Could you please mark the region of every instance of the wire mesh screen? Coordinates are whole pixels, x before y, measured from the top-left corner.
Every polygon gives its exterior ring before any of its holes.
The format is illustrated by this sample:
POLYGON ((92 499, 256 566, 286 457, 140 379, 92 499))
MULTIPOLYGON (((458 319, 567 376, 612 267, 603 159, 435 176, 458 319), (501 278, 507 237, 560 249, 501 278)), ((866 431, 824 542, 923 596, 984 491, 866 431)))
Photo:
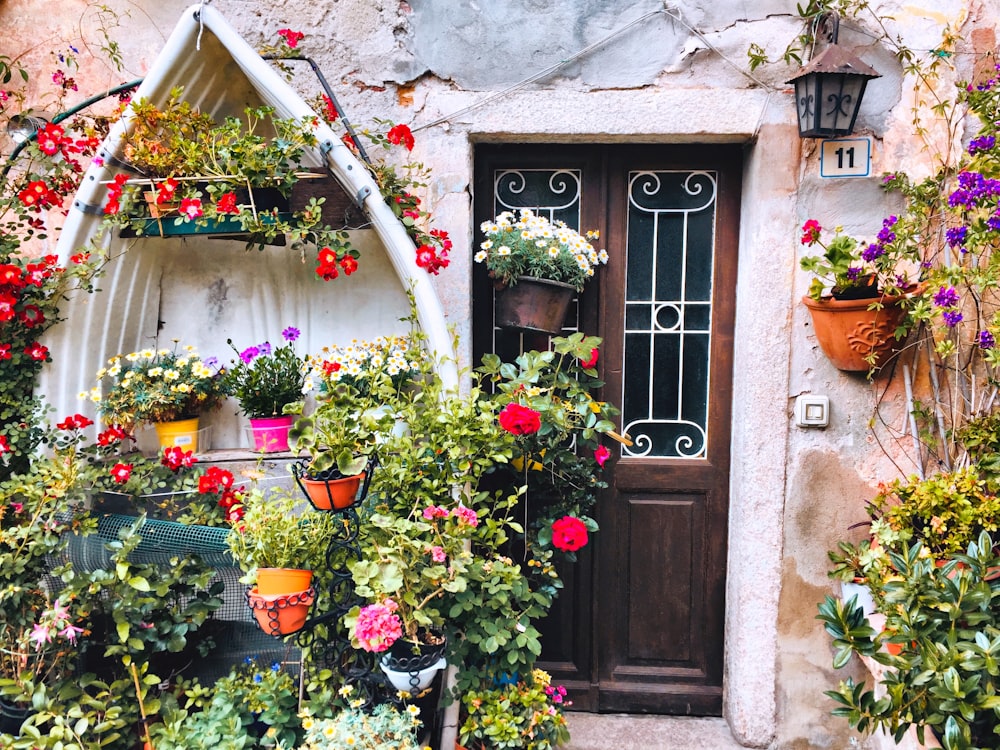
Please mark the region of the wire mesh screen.
MULTIPOLYGON (((134 563, 170 566, 173 558, 196 555, 215 571, 211 583, 223 582, 222 605, 202 628, 202 635, 211 637, 214 645, 209 654, 179 665, 187 676, 196 676, 203 680, 214 680, 228 673, 231 667, 250 657, 267 664, 278 662, 286 664, 298 663, 301 656, 298 648, 260 630, 246 602, 244 592, 246 587, 239 580, 243 573, 229 554, 226 539, 229 529, 185 524, 171 521, 145 519, 138 528, 142 540, 128 558, 134 563)), ((60 560, 53 560, 54 564, 70 562, 75 570, 88 572, 113 566, 112 553, 106 545, 118 539, 122 530, 133 526, 141 520, 133 515, 105 514, 98 517, 97 532, 87 536, 70 534, 60 560)))

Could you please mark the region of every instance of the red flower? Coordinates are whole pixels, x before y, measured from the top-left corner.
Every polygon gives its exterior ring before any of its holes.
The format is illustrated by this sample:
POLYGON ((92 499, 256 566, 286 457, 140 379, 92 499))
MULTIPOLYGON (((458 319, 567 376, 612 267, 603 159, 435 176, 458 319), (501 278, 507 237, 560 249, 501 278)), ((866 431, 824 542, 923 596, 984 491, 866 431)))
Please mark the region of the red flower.
POLYGON ((802 227, 803 234, 801 240, 801 244, 806 245, 812 245, 819 241, 821 231, 821 227, 817 220, 810 219, 805 222, 802 227))
POLYGON ((13 319, 16 315, 14 307, 18 299, 13 295, 5 293, 0 293, 0 322, 2 322, 13 319))
POLYGON ((213 466, 208 468, 204 474, 199 479, 199 493, 204 494, 209 494, 228 491, 234 483, 234 475, 229 471, 216 466, 213 466))
POLYGON ((0 344, 0 360, 7 360, 11 359, 11 344, 0 344))
POLYGON ((328 377, 337 372, 342 368, 341 363, 327 360, 322 363, 321 368, 324 374, 328 377))
POLYGON ((32 359, 36 361, 45 361, 48 356, 48 348, 37 342, 35 342, 25 347, 24 352, 27 355, 32 359))
POLYGON ((429 245, 420 245, 416 251, 416 263, 419 267, 423 268, 430 274, 437 275, 440 269, 447 267, 450 262, 447 257, 447 251, 443 250, 439 255, 433 246, 429 245))
POLYGON ((585 368, 593 368, 597 364, 599 357, 599 348, 593 348, 591 352, 590 357, 586 359, 581 358, 580 361, 581 366, 585 368))
POLYGON ((105 446, 111 445, 122 440, 127 436, 125 432, 119 425, 113 425, 106 430, 98 434, 97 439, 98 445, 105 446))
POLYGON ((56 427, 62 430, 83 429, 93 424, 93 421, 81 414, 78 413, 67 417, 63 422, 57 423, 56 427))
POLYGON ((8 439, 4 434, 0 434, 0 455, 10 451, 10 447, 8 439))
POLYGON ((344 271, 345 275, 350 275, 357 270, 359 265, 357 261, 354 257, 348 255, 341 259, 339 263, 342 270, 344 271))
POLYGON ((22 287, 24 283, 21 270, 19 267, 12 264, 2 264, 0 267, 0 285, 9 285, 18 288, 22 287))
POLYGON ((190 467, 198 460, 194 456, 192 451, 184 451, 180 446, 171 446, 164 449, 160 463, 176 473, 182 467, 190 467))
POLYGON ((388 131, 387 136, 388 141, 395 145, 403 145, 408 151, 412 151, 415 143, 414 138, 409 127, 403 123, 395 126, 388 131))
POLYGON ((64 144, 70 142, 70 139, 65 139, 64 130, 59 124, 47 123, 44 127, 37 132, 37 143, 40 150, 44 153, 51 156, 56 154, 64 144))
POLYGON ((602 468, 610 457, 610 452, 607 447, 601 445, 594 451, 594 457, 599 466, 602 468))
POLYGON ((172 178, 171 177, 159 184, 156 199, 157 204, 169 203, 174 200, 176 190, 178 186, 178 181, 172 178))
POLYGON ((537 433, 541 426, 540 413, 515 402, 506 405, 498 417, 499 424, 506 431, 515 435, 524 435, 537 433))
POLYGON ((338 118, 339 114, 331 98, 325 94, 323 94, 322 99, 324 107, 324 115, 326 120, 331 123, 335 122, 338 118))
POLYGON ((304 38, 304 34, 287 28, 281 29, 277 32, 279 36, 283 37, 289 48, 294 49, 300 41, 304 38))
POLYGON ((587 528, 581 520, 572 516, 566 516, 553 522, 552 527, 552 544, 558 549, 565 552, 573 552, 580 549, 588 543, 588 533, 587 528))
POLYGON ((24 306, 19 315, 19 317, 25 325, 29 328, 42 324, 45 320, 44 315, 38 306, 31 304, 24 306))
POLYGON ((202 216, 203 212, 201 200, 198 198, 184 198, 181 203, 180 209, 180 213, 187 216, 189 219, 193 219, 202 216))
POLYGON ((329 265, 337 263, 337 253, 328 247, 323 247, 318 251, 317 258, 319 265, 329 265))
POLYGON ((86 252, 82 252, 70 256, 70 260, 73 264, 78 265, 85 263, 90 257, 90 253, 86 252))
POLYGON ((118 462, 110 471, 110 474, 115 481, 122 484, 129 480, 133 467, 131 464, 126 464, 118 462))
POLYGON ((39 287, 43 286, 44 280, 50 278, 52 274, 51 270, 45 263, 39 264, 28 264, 25 269, 26 273, 26 283, 39 287))
POLYGON ((236 201, 236 194, 233 192, 227 192, 220 196, 216 206, 217 213, 234 214, 240 213, 236 201))

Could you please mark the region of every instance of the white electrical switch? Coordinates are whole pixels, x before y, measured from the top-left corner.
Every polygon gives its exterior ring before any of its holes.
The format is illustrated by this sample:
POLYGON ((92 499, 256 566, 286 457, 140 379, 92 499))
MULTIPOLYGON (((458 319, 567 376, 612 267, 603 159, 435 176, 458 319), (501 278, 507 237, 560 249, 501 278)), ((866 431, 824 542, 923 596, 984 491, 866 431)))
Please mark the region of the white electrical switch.
POLYGON ((804 394, 797 396, 795 404, 795 417, 796 425, 803 427, 827 427, 829 423, 829 413, 830 405, 828 396, 804 394))

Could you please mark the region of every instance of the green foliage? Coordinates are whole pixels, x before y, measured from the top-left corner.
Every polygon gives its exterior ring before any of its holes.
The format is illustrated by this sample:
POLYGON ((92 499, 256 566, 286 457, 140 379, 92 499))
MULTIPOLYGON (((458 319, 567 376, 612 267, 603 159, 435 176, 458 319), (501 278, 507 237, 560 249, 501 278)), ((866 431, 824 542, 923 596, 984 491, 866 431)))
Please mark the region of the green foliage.
POLYGON ((329 542, 340 524, 335 515, 305 507, 300 499, 287 490, 274 487, 267 496, 255 486, 243 496, 244 515, 229 533, 227 540, 231 554, 250 579, 254 579, 257 568, 293 568, 314 570, 323 567, 329 542))
POLYGON ((261 747, 264 739, 272 746, 293 747, 303 738, 302 723, 298 715, 298 684, 296 679, 277 662, 265 667, 252 657, 247 657, 244 663, 209 687, 194 681, 184 684, 183 707, 179 705, 165 712, 164 721, 151 728, 152 741, 159 750, 187 750, 195 745, 230 750, 261 747))
POLYGON ((819 618, 835 643, 834 667, 844 666, 854 653, 868 657, 886 667, 879 691, 849 678, 827 693, 839 706, 832 712, 866 734, 883 728, 898 742, 913 724, 922 739, 927 729, 934 730, 947 750, 976 750, 996 747, 1000 701, 998 693, 1000 645, 997 599, 1000 593, 994 576, 1000 560, 990 536, 985 532, 969 545, 966 553, 949 556, 946 566, 937 566, 919 543, 888 553, 894 573, 883 581, 885 626, 879 635, 858 608, 851 608, 829 596, 820 606, 819 618), (900 646, 896 656, 883 649, 887 641, 900 646))
POLYGON ((997 495, 998 488, 994 480, 982 478, 975 466, 960 470, 935 474, 922 480, 912 476, 909 480, 895 480, 884 488, 873 501, 873 513, 881 523, 873 527, 873 533, 886 549, 898 549, 898 542, 919 541, 935 557, 946 556, 963 550, 984 531, 995 533, 1000 525, 1000 499, 997 495))
POLYGON ((523 748, 541 750, 557 747, 570 741, 569 731, 562 710, 564 690, 552 685, 548 673, 535 669, 529 679, 502 686, 470 691, 461 697, 465 719, 460 729, 460 742, 471 747, 479 741, 492 750, 523 748))

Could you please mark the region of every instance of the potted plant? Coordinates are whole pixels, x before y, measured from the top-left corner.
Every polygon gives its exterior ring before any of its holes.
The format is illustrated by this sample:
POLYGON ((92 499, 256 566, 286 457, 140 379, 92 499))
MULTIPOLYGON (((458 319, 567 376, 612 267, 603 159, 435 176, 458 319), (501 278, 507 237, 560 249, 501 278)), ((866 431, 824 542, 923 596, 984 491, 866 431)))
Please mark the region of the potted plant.
POLYGON ((251 585, 247 592, 248 602, 258 622, 264 631, 273 635, 281 635, 299 630, 305 622, 309 607, 315 601, 316 591, 311 586, 314 570, 324 565, 329 543, 337 527, 333 515, 298 507, 300 503, 288 492, 280 488, 272 489, 267 497, 259 488, 253 488, 242 497, 243 516, 233 523, 227 541, 231 555, 246 574, 242 580, 251 585))
POLYGON ((297 750, 338 750, 345 747, 358 748, 362 750, 382 750, 387 747, 396 750, 418 750, 423 747, 417 734, 422 725, 419 716, 419 708, 411 704, 401 709, 389 703, 382 703, 371 709, 356 707, 343 708, 330 718, 314 718, 306 715, 302 723, 305 733, 304 743, 297 750))
POLYGON ((106 424, 124 429, 131 434, 138 426, 153 423, 162 447, 178 446, 196 453, 199 448, 199 414, 219 404, 223 394, 220 373, 201 359, 192 345, 172 349, 146 349, 112 357, 105 368, 97 372, 98 385, 90 391, 90 399, 97 404, 106 424))
POLYGON ((416 692, 429 684, 435 672, 444 667, 445 639, 442 632, 447 618, 448 595, 463 591, 468 583, 466 575, 474 556, 466 547, 480 521, 476 511, 460 503, 428 505, 422 509, 415 507, 407 518, 377 512, 367 517, 361 531, 361 554, 358 560, 348 564, 357 595, 370 603, 354 606, 344 618, 353 646, 383 655, 380 665, 398 689, 416 692))
POLYGON ((228 394, 236 397, 244 414, 249 418, 255 451, 270 452, 288 451, 288 431, 294 421, 294 415, 301 412, 307 372, 306 359, 296 354, 293 345, 301 333, 296 327, 286 327, 281 334, 285 343, 273 348, 269 341, 237 351, 230 338, 227 342, 238 353, 238 358, 224 374, 223 387, 228 394))
POLYGON ((313 372, 320 385, 317 407, 312 414, 297 421, 290 432, 289 443, 293 450, 306 451, 309 459, 297 467, 296 476, 302 489, 318 509, 349 508, 358 498, 358 490, 362 482, 370 482, 376 443, 394 430, 402 429, 392 407, 408 384, 423 373, 427 364, 419 345, 404 337, 379 337, 371 341, 353 341, 350 345, 324 348, 312 362, 313 372))
POLYGON ((596 266, 607 263, 608 255, 605 250, 596 250, 588 240, 598 238, 598 232, 587 232, 586 239, 561 221, 552 221, 522 208, 517 216, 506 210, 492 221, 482 223, 481 230, 486 238, 474 258, 476 262, 485 263, 498 288, 496 308, 496 321, 499 326, 553 333, 560 331, 574 293, 582 291, 587 280, 594 275, 596 266))
POLYGON ((569 704, 565 699, 565 687, 552 685, 550 674, 535 668, 525 680, 514 680, 465 693, 462 697, 462 715, 464 719, 459 730, 460 741, 467 750, 499 750, 521 748, 536 748, 540 750, 562 746, 569 742, 570 736, 563 708, 569 704))
POLYGON ((905 330, 906 306, 915 287, 908 282, 908 271, 917 266, 917 258, 913 251, 896 246, 898 216, 889 216, 884 222, 875 242, 865 243, 843 234, 838 226, 829 243, 822 242, 822 228, 817 220, 809 219, 802 227, 801 244, 811 247, 818 245, 824 250, 823 254, 803 257, 800 261, 801 268, 815 275, 803 301, 810 313, 818 341, 825 354, 839 370, 851 372, 872 372, 882 366, 898 348, 905 330))
POLYGON ((294 185, 316 175, 303 171, 301 162, 307 148, 317 147, 314 122, 277 119, 271 107, 246 108, 243 117, 229 117, 219 123, 183 98, 184 90, 175 87, 161 107, 143 99, 129 103, 123 150, 127 163, 144 177, 135 178, 123 173, 112 180, 104 211, 106 223, 132 234, 167 236, 200 233, 243 234, 255 245, 276 244, 282 236, 295 248, 307 243, 327 251, 334 261, 356 266, 357 251, 351 247, 346 232, 323 223, 321 201, 311 197, 301 210, 291 211, 288 202, 294 185))

